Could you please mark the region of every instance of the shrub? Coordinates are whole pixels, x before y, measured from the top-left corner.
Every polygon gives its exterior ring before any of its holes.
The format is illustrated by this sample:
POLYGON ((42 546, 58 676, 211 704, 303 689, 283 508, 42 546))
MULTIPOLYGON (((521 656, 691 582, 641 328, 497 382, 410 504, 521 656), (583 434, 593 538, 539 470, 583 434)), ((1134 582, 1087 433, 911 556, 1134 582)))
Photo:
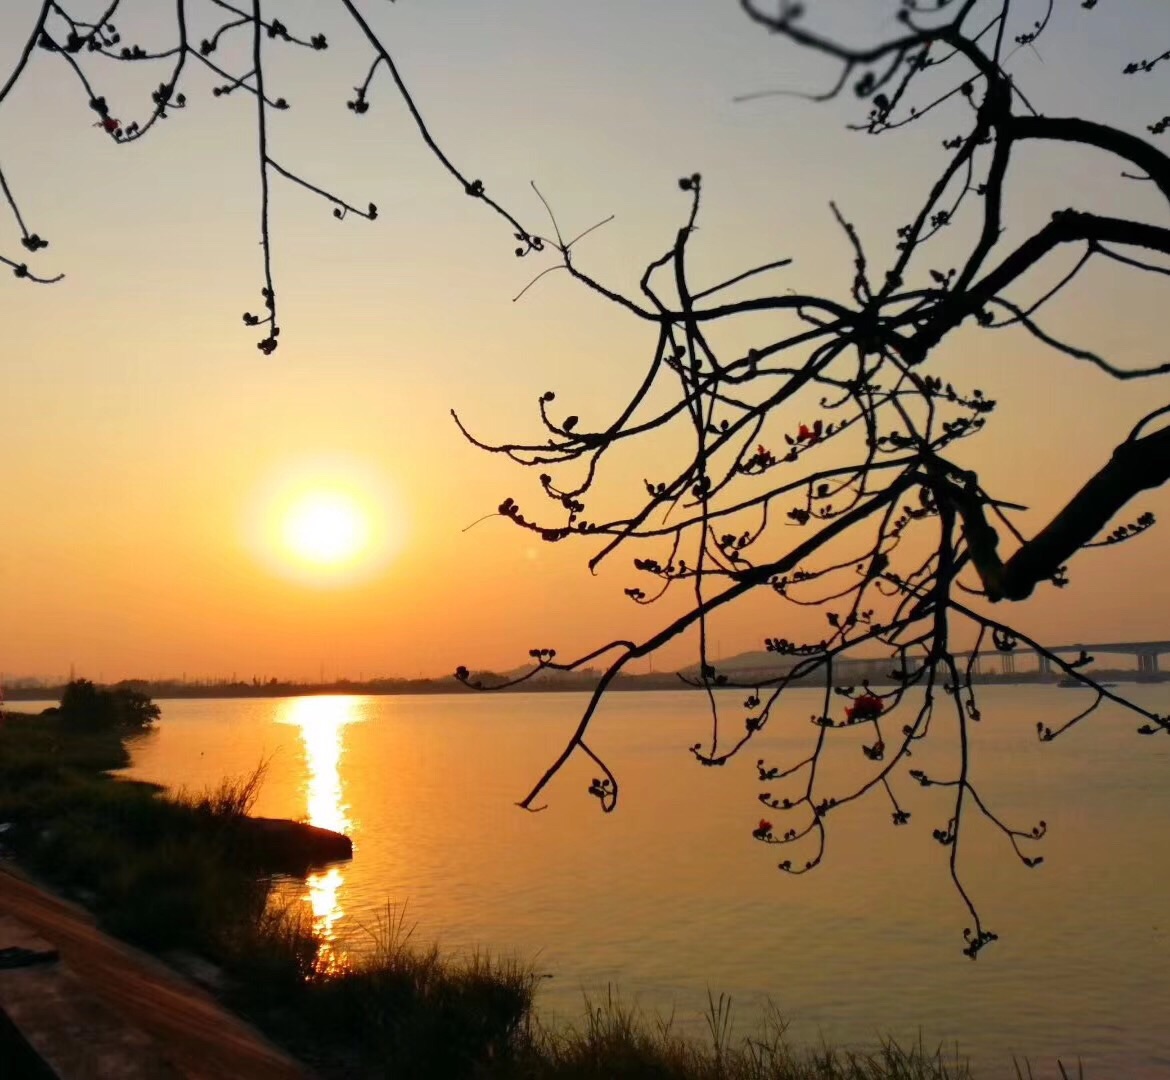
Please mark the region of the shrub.
POLYGON ((99 687, 86 679, 77 679, 67 684, 63 691, 59 709, 60 719, 69 727, 88 731, 107 730, 130 734, 148 731, 160 717, 160 709, 148 696, 130 685, 122 684, 112 687, 99 687))

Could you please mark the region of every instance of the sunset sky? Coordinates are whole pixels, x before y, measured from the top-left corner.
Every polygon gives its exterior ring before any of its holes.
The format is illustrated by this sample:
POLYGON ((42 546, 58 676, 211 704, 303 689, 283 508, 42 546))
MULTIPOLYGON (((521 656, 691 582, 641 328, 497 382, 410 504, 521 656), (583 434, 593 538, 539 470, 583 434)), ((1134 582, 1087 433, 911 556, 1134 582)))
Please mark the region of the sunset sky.
MULTIPOLYGON (((270 45, 269 85, 293 107, 272 122, 272 154, 282 163, 357 204, 378 203, 378 221, 334 220, 326 203, 279 181, 273 195, 274 254, 283 329, 278 352, 265 358, 240 315, 261 305, 253 101, 241 93, 213 98, 208 72, 191 69, 187 105, 140 142, 122 148, 105 135, 61 59, 39 52, 0 112, 0 162, 30 228, 52 242, 35 267, 67 278, 48 288, 0 275, 3 525, 0 547, 0 669, 6 676, 79 672, 93 677, 300 676, 447 674, 458 664, 511 668, 538 644, 571 654, 610 638, 652 632, 667 613, 633 607, 621 591, 636 580, 626 555, 591 577, 589 539, 550 546, 494 517, 463 531, 509 496, 537 508, 537 476, 468 445, 449 418, 451 407, 485 438, 539 437, 536 398, 547 389, 585 424, 605 422, 643 371, 654 332, 556 273, 511 302, 546 262, 516 259, 508 227, 451 181, 423 145, 383 71, 362 117, 345 108, 372 57, 337 5, 289 0, 264 6, 296 32, 327 34, 324 53, 270 45), (351 545, 363 555, 335 570, 330 544, 351 545)), ((676 179, 702 171, 705 199, 694 272, 714 281, 783 255, 796 260, 771 286, 847 295, 852 257, 828 210, 834 198, 881 258, 935 176, 940 140, 960 131, 956 117, 873 140, 843 128, 860 117, 855 99, 822 106, 780 96, 735 104, 735 95, 776 88, 825 88, 836 69, 749 24, 733 0, 431 0, 393 4, 362 5, 392 50, 436 138, 456 163, 534 230, 549 227, 529 181, 536 181, 568 233, 616 215, 574 253, 593 276, 632 291, 645 264, 667 248, 687 209, 676 179)), ((991 489, 1032 508, 1020 527, 1038 529, 1168 390, 1163 382, 1114 383, 1090 367, 1046 353, 1024 336, 966 333, 948 348, 941 371, 1002 403, 968 458, 991 489)), ((1051 32, 1010 66, 1041 112, 1089 116, 1138 131, 1170 110, 1166 76, 1121 77, 1124 63, 1170 46, 1166 0, 1130 0, 1089 11, 1063 1, 1051 32)), ((1165 572, 1170 493, 1139 498, 1124 519, 1152 509, 1168 523, 1120 549, 1088 552, 1072 564, 1070 589, 1044 588, 1012 614, 1026 631, 1059 639, 1170 638, 1170 576, 1165 572)), ((1005 246, 1068 205, 1134 214, 1165 225, 1166 206, 1104 156, 1029 146, 1016 159, 1005 246)), ((1054 306, 1045 323, 1129 366, 1165 361, 1168 283, 1099 267, 1054 306)), ((824 617, 757 605, 719 629, 719 653, 759 648, 764 636, 819 634, 824 617)), ((163 68, 102 76, 96 82, 123 123, 146 117, 163 68)), ((170 4, 127 0, 118 23, 125 42, 168 43, 170 4)), ((14 0, 0 12, 0 84, 26 38, 39 3, 14 0)), ((854 26, 855 0, 809 4, 828 30, 861 37, 893 21, 854 26)), ((603 502, 629 506, 657 461, 610 476, 603 502)), ((14 222, 1 215, 0 254, 22 252, 14 222)), ((1035 276, 1036 295, 1070 263, 1035 276)), ((654 666, 689 662, 680 645, 654 666)))

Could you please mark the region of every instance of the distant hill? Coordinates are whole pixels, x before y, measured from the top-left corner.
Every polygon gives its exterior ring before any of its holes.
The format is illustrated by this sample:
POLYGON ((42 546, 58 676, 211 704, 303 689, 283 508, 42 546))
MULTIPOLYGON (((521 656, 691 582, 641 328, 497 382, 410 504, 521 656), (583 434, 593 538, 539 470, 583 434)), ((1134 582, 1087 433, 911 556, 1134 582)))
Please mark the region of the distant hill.
MULTIPOLYGON (((718 673, 737 683, 749 684, 755 681, 765 682, 787 674, 806 657, 795 656, 757 650, 714 659, 709 661, 718 673)), ((866 679, 874 683, 886 683, 890 681, 889 673, 895 664, 889 657, 837 659, 834 663, 834 682, 839 685, 857 684, 866 679)), ((696 663, 680 670, 680 674, 687 678, 695 679, 699 676, 700 665, 696 663)), ((823 670, 818 670, 814 675, 802 677, 802 684, 806 678, 823 684, 823 670)))
MULTIPOLYGON (((801 658, 760 650, 741 653, 709 661, 719 673, 738 678, 743 675, 763 674, 771 677, 787 673, 801 658)), ((700 664, 696 663, 680 669, 680 673, 688 677, 698 677, 700 664)))

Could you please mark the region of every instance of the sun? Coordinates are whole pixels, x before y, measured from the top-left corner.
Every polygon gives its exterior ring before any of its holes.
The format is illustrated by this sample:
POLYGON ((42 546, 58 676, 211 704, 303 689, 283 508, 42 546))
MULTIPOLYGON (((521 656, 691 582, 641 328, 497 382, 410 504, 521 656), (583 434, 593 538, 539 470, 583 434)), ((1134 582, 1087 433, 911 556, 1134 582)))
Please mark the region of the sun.
POLYGON ((348 455, 324 455, 288 460, 261 475, 242 506, 242 538, 256 561, 270 573, 298 586, 312 588, 345 588, 372 581, 384 575, 405 546, 408 531, 406 510, 398 489, 379 467, 348 455))
POLYGON ((371 529, 368 514, 350 494, 340 492, 312 491, 299 496, 287 509, 282 526, 283 546, 294 559, 310 567, 323 569, 344 568, 361 558, 369 546, 371 529))

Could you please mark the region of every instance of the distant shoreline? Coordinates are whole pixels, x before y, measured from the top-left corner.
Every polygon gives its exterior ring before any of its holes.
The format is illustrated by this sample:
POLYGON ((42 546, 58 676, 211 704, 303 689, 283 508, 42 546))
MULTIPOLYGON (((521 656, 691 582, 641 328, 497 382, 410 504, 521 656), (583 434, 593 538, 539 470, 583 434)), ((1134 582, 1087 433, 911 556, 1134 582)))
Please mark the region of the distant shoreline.
MULTIPOLYGON (((297 683, 291 682, 188 684, 128 680, 118 686, 129 684, 156 700, 272 698, 339 694, 371 696, 418 695, 434 694, 461 695, 488 692, 465 688, 453 677, 431 679, 355 681, 341 680, 331 683, 297 683)), ((543 693, 590 692, 595 687, 598 674, 587 677, 557 675, 535 678, 514 686, 490 691, 496 693, 543 693)), ((676 673, 620 676, 610 684, 609 692, 647 692, 703 689, 681 679, 676 673)), ((985 674, 973 676, 972 683, 979 686, 1012 685, 1045 685, 1057 687, 1060 677, 1054 674, 1024 672, 1007 674, 985 674)), ((58 700, 63 686, 4 687, 4 699, 9 702, 58 700)), ((1157 683, 1170 682, 1170 671, 1153 676, 1129 670, 1103 670, 1090 673, 1098 682, 1157 683)), ((747 691, 762 685, 745 680, 731 682, 713 689, 731 691, 747 691)), ((822 678, 801 679, 791 684, 795 687, 824 687, 822 678)), ((871 678, 869 684, 875 686, 894 686, 889 678, 871 678)), ((740 678, 730 673, 732 681, 740 678)))

